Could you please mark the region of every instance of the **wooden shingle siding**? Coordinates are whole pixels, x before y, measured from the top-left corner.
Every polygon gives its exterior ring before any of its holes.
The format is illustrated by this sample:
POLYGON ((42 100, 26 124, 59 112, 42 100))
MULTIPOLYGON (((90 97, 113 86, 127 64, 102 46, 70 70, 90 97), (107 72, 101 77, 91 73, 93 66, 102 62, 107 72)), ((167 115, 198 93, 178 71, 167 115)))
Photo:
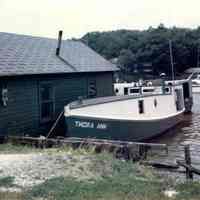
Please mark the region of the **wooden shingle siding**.
POLYGON ((102 76, 96 75, 96 80, 97 92, 97 96, 100 97, 105 96, 109 96, 113 95, 113 91, 112 76, 108 73, 103 73, 105 74, 100 75, 102 76))
POLYGON ((97 96, 109 96, 113 94, 113 90, 112 85, 113 76, 112 72, 103 72, 99 73, 85 73, 49 75, 25 76, 12 77, 0 80, 7 83, 8 93, 8 104, 5 108, 0 104, 0 134, 9 135, 32 135, 37 136, 41 134, 46 134, 49 130, 53 122, 47 123, 41 123, 40 118, 39 88, 39 84, 46 81, 51 82, 54 88, 55 108, 55 114, 54 119, 56 119, 61 111, 63 110, 65 105, 81 96, 86 97, 88 93, 88 79, 92 77, 96 80, 97 88, 97 96))
POLYGON ((8 104, 6 107, 0 106, 0 126, 1 126, 0 130, 3 129, 4 134, 9 134, 14 135, 19 134, 24 135, 27 131, 31 133, 35 131, 34 130, 38 128, 37 125, 37 120, 39 116, 38 114, 38 110, 34 108, 36 108, 38 104, 37 97, 37 92, 38 94, 37 88, 37 84, 36 80, 24 79, 22 78, 23 79, 18 78, 20 79, 11 79, 3 80, 7 82, 8 94, 8 104))

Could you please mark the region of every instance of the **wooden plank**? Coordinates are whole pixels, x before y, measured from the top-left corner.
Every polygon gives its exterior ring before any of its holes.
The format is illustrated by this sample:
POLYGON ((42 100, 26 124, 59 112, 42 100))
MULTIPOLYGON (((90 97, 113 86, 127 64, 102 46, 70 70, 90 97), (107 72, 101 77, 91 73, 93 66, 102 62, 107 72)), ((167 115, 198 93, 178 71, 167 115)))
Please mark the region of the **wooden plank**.
POLYGON ((165 144, 151 143, 135 142, 126 141, 112 140, 101 139, 89 138, 84 138, 68 137, 70 138, 66 138, 66 140, 86 140, 91 142, 95 141, 96 142, 108 143, 112 143, 124 145, 136 145, 141 146, 139 145, 150 147, 166 148, 167 148, 167 145, 165 144))
POLYGON ((14 137, 10 136, 9 139, 14 142, 22 144, 28 144, 33 145, 40 148, 56 146, 70 146, 75 149, 78 148, 85 148, 94 147, 94 148, 96 152, 100 152, 104 150, 110 152, 112 152, 115 156, 119 158, 123 158, 127 160, 137 161, 142 159, 146 159, 148 150, 155 147, 157 148, 158 147, 162 149, 166 149, 168 147, 164 144, 155 144, 155 145, 151 143, 150 144, 146 143, 139 143, 123 141, 103 140, 99 139, 81 138, 71 138, 57 139, 41 137, 36 138, 32 137, 14 137))
POLYGON ((177 160, 177 162, 176 160, 177 164, 187 169, 188 169, 192 172, 198 175, 200 175, 200 170, 192 166, 187 164, 183 161, 177 160))
POLYGON ((8 139, 12 140, 25 141, 35 141, 37 142, 45 140, 47 141, 56 142, 60 141, 62 143, 86 143, 95 144, 114 145, 125 146, 129 148, 130 148, 133 146, 141 146, 145 148, 147 147, 151 147, 152 148, 157 147, 165 149, 167 148, 167 145, 165 144, 144 143, 122 141, 118 141, 101 139, 80 138, 71 138, 57 139, 41 137, 24 137, 12 136, 8 136, 8 139))
POLYGON ((179 165, 178 164, 162 162, 147 161, 143 161, 139 163, 142 163, 140 164, 151 166, 156 168, 160 168, 173 169, 178 169, 179 167, 179 165))

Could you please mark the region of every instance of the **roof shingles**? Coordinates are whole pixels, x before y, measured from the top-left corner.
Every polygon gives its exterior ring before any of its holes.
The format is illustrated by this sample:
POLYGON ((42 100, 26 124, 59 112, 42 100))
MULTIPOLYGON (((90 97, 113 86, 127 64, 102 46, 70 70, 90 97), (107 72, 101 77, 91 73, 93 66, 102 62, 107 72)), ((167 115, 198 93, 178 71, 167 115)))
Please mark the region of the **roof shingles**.
POLYGON ((114 65, 109 62, 81 42, 79 41, 74 41, 70 40, 62 41, 60 56, 60 58, 55 54, 57 45, 57 40, 55 39, 44 38, 28 36, 6 33, 0 32, 0 76, 28 75, 33 74, 46 74, 63 73, 86 72, 111 71, 116 71, 117 69, 114 65))

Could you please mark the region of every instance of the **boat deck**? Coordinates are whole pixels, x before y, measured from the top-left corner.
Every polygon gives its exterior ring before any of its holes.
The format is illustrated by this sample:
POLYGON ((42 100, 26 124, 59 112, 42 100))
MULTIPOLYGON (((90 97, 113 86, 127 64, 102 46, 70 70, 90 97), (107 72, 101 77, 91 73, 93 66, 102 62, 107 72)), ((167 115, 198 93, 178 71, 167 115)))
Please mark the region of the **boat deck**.
POLYGON ((159 94, 146 94, 140 95, 142 94, 136 95, 132 95, 118 96, 114 96, 102 97, 90 99, 82 99, 74 101, 69 104, 69 108, 72 109, 80 108, 88 106, 101 104, 106 103, 120 101, 132 99, 142 98, 145 97, 160 96, 167 95, 171 95, 171 93, 161 93, 159 94))

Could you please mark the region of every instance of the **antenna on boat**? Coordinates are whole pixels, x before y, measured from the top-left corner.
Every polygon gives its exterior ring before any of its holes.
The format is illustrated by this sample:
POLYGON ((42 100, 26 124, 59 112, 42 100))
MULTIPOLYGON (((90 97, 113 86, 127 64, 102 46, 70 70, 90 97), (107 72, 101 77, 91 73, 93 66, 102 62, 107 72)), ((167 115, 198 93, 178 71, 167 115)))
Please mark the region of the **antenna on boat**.
POLYGON ((198 43, 197 50, 197 68, 199 68, 199 52, 200 54, 199 49, 199 45, 198 43))
POLYGON ((169 44, 170 54, 171 68, 172 76, 173 86, 175 84, 175 80, 174 71, 174 64, 173 57, 172 46, 172 42, 173 41, 169 40, 169 44))

